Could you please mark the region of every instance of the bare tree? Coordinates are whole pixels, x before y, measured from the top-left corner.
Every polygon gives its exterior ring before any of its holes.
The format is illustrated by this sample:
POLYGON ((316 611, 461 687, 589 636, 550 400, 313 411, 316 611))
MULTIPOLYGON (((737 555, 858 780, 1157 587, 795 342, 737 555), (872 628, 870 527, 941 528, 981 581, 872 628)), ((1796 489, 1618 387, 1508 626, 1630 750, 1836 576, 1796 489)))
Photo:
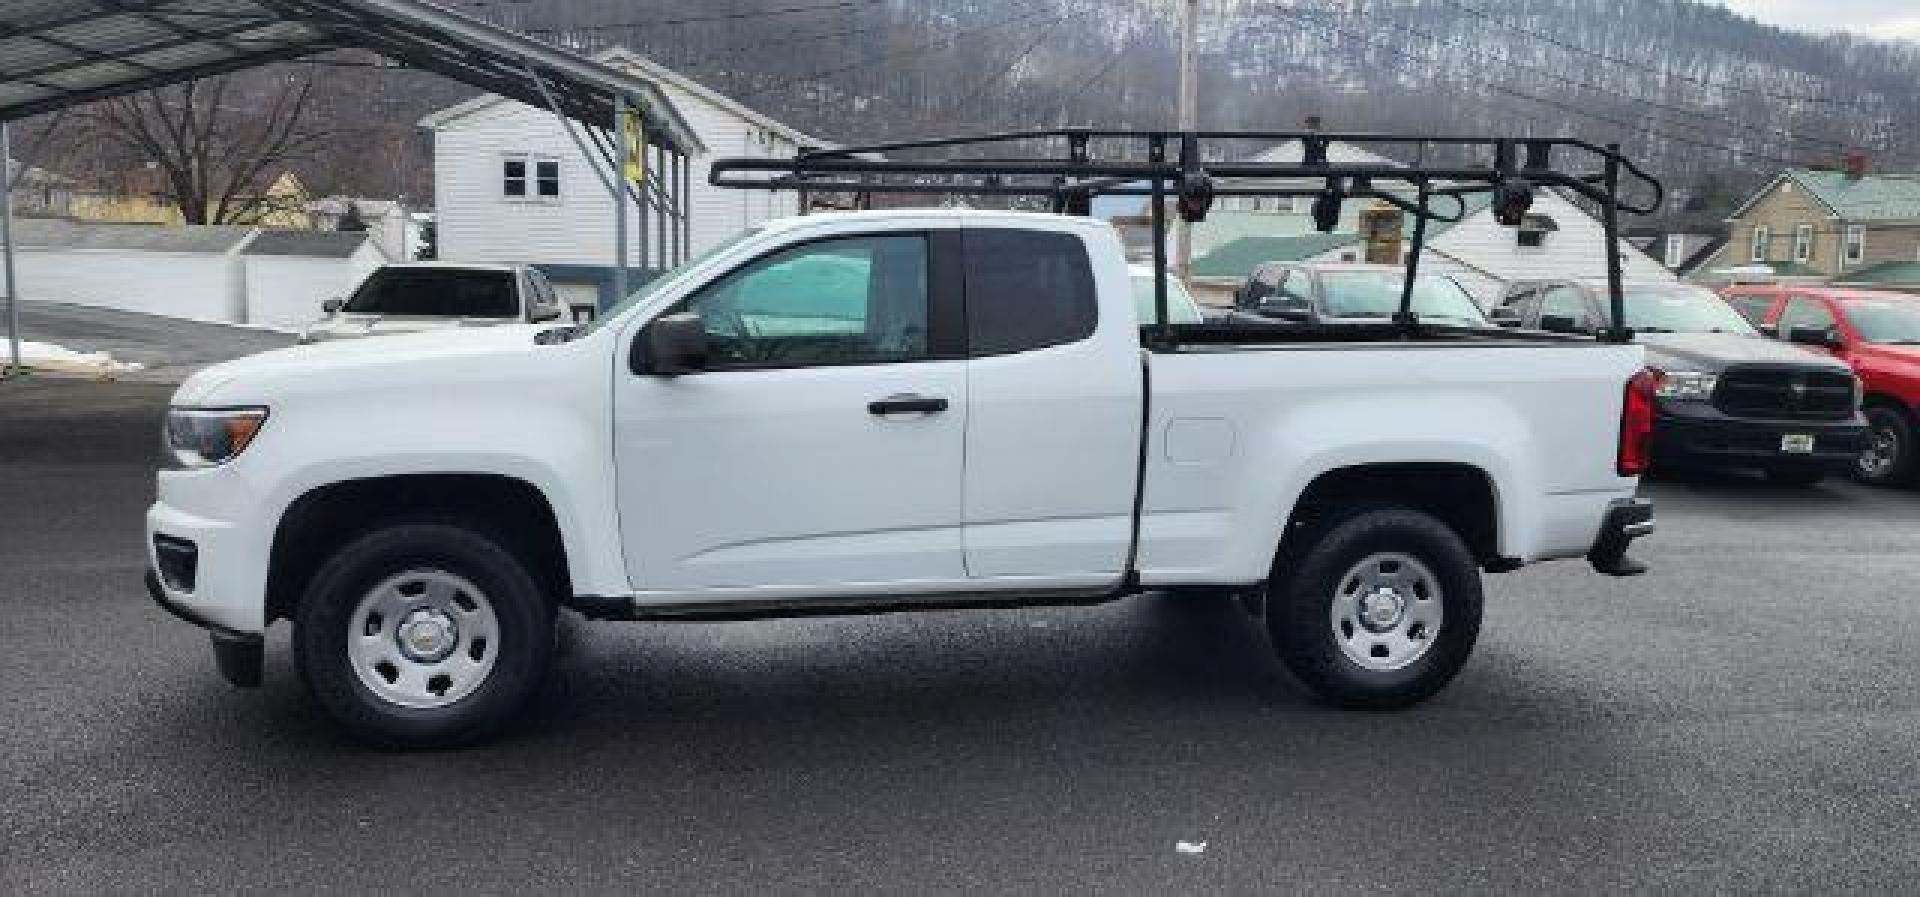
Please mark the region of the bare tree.
POLYGON ((75 116, 91 136, 151 165, 164 181, 167 194, 178 206, 186 224, 247 224, 287 209, 288 198, 269 194, 272 182, 293 165, 307 160, 320 148, 328 133, 313 123, 309 105, 315 86, 313 75, 289 75, 263 97, 244 96, 230 76, 194 81, 99 102, 76 111, 75 116))

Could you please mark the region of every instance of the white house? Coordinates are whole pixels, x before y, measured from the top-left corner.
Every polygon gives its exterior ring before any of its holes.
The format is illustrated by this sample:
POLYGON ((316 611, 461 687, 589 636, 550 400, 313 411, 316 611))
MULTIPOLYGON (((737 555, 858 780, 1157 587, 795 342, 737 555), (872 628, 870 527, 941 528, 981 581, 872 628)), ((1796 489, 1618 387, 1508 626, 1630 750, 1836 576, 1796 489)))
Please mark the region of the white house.
MULTIPOLYGON (((1494 302, 1506 281, 1598 277, 1606 275, 1605 233, 1601 221, 1556 189, 1539 190, 1523 226, 1502 226, 1493 216, 1486 194, 1467 197, 1463 219, 1456 223, 1430 222, 1420 270, 1452 276, 1484 303, 1494 302)), ((1344 204, 1341 222, 1331 234, 1315 231, 1310 216, 1311 199, 1279 200, 1234 197, 1221 200, 1227 207, 1211 214, 1207 222, 1196 227, 1192 271, 1198 286, 1235 287, 1259 264, 1271 261, 1308 262, 1364 262, 1366 251, 1357 228, 1358 210, 1370 201, 1353 199, 1344 204)), ((1624 239, 1620 241, 1624 279, 1643 281, 1673 281, 1676 275, 1624 239)), ((1339 162, 1396 164, 1389 160, 1338 142, 1329 146, 1329 158, 1339 162)), ((1298 161, 1298 143, 1254 157, 1264 161, 1298 161)), ((1458 208, 1450 198, 1433 201, 1434 211, 1449 216, 1458 208)), ((1404 226, 1403 250, 1411 246, 1412 220, 1404 226)))
MULTIPOLYGON (((581 153, 562 124, 548 110, 487 94, 428 116, 420 124, 434 132, 437 249, 439 259, 537 264, 575 302, 587 291, 605 291, 613 266, 615 239, 613 202, 592 168, 604 164, 581 153)), ((689 160, 689 253, 695 255, 758 222, 799 213, 797 194, 715 188, 706 182, 713 158, 736 156, 790 158, 800 149, 830 146, 632 51, 616 50, 600 55, 600 61, 654 82, 709 152, 689 160)), ((637 217, 629 226, 630 237, 639 233, 637 217)))

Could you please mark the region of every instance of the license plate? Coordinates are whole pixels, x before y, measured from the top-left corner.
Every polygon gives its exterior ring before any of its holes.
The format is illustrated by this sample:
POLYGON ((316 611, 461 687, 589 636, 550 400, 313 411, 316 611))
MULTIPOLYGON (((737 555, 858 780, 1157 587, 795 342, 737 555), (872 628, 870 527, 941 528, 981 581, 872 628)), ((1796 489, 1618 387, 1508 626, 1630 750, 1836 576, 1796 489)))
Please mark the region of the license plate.
POLYGON ((1808 454, 1813 452, 1815 447, 1815 436, 1808 434, 1787 434, 1782 436, 1781 445, 1781 452, 1792 454, 1808 454))

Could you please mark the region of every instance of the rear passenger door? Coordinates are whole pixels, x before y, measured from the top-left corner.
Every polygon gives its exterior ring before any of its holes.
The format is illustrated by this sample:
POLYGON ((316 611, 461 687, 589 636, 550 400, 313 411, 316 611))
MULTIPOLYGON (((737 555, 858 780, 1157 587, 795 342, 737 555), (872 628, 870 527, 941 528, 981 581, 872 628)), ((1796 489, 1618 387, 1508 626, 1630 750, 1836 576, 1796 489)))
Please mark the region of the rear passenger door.
MULTIPOLYGON (((963 541, 969 578, 1029 580, 1035 587, 1080 587, 1113 582, 1123 571, 1132 531, 1132 508, 1138 473, 1143 384, 1139 334, 1131 319, 1131 288, 1124 269, 1095 271, 1090 262, 1090 242, 1104 239, 1098 231, 968 227, 963 233, 968 352, 963 541)), ((1120 257, 1117 241, 1094 257, 1120 257)))

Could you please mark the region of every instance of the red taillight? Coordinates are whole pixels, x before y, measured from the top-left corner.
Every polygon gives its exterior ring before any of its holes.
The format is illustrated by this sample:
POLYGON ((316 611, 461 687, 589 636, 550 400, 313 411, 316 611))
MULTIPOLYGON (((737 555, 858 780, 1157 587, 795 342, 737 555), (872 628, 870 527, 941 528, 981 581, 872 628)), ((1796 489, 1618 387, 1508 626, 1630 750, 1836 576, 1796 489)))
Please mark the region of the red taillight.
POLYGON ((1653 370, 1643 370, 1628 381, 1625 390, 1621 419, 1617 464, 1617 473, 1623 477, 1636 477, 1645 473, 1649 465, 1654 424, 1658 376, 1653 370))

